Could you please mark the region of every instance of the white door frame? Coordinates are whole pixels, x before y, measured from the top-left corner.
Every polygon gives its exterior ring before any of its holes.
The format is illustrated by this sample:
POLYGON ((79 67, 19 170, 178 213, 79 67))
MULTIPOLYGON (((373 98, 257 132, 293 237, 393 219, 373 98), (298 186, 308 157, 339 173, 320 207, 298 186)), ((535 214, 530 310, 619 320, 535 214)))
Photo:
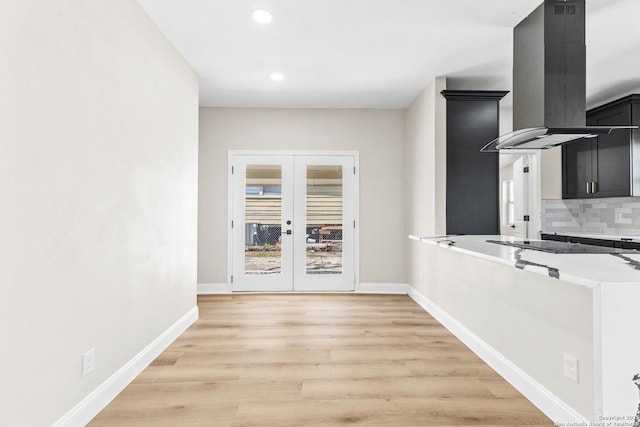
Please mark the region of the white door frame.
MULTIPOLYGON (((536 239, 540 239, 541 225, 541 175, 540 171, 541 165, 541 150, 515 150, 509 150, 509 155, 519 155, 523 162, 523 165, 529 167, 529 172, 525 180, 526 189, 525 194, 526 200, 523 200, 525 210, 524 214, 529 215, 530 219, 529 223, 525 224, 526 230, 524 237, 536 239)), ((515 185, 516 167, 516 161, 513 165, 514 186, 515 185)))
POLYGON ((354 197, 355 202, 354 211, 355 224, 354 233, 354 246, 353 250, 354 256, 354 283, 353 290, 357 289, 360 281, 359 266, 359 232, 360 228, 359 205, 359 151, 353 150, 229 150, 227 164, 228 168, 227 177, 227 206, 228 210, 227 215, 227 287, 233 291, 232 275, 233 273, 233 260, 232 256, 233 246, 233 230, 231 225, 233 218, 233 180, 231 179, 234 156, 240 155, 251 156, 353 156, 355 170, 354 197))

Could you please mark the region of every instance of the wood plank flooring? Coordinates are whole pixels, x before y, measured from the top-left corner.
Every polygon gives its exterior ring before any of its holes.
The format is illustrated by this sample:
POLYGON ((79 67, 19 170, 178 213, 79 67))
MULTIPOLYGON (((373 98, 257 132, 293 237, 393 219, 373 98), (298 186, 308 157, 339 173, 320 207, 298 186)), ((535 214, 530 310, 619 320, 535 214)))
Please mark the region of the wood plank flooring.
POLYGON ((383 426, 513 426, 554 425, 551 421, 407 296, 346 294, 235 294, 198 297, 201 318, 166 350, 91 422, 90 426, 314 426, 350 425, 383 426))

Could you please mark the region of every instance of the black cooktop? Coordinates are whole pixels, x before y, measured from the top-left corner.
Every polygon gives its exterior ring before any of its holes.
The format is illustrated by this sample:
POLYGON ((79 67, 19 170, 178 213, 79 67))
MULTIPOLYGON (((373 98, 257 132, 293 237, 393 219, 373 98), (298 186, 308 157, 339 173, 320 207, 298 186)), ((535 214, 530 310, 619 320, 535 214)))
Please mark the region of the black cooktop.
POLYGON ((640 254, 640 251, 633 249, 627 249, 615 248, 592 245, 564 242, 546 240, 540 241, 534 240, 514 241, 516 242, 493 240, 486 240, 490 243, 499 244, 523 249, 534 250, 550 253, 559 254, 640 254))

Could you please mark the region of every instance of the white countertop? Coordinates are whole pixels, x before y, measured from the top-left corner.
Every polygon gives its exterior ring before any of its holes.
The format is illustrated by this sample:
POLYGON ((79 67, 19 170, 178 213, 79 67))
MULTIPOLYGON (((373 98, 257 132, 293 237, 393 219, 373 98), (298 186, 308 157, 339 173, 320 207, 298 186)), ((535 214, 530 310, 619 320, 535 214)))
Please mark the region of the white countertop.
MULTIPOLYGON (((629 263, 630 260, 640 262, 640 254, 622 254, 626 259, 610 254, 556 254, 533 250, 523 249, 487 242, 487 240, 499 240, 511 242, 521 241, 525 239, 506 236, 488 235, 481 236, 473 235, 461 236, 408 236, 413 240, 451 250, 544 275, 558 278, 564 281, 587 287, 595 287, 605 284, 627 284, 632 283, 640 285, 640 270, 629 263)), ((536 239, 526 239, 531 241, 536 239)))

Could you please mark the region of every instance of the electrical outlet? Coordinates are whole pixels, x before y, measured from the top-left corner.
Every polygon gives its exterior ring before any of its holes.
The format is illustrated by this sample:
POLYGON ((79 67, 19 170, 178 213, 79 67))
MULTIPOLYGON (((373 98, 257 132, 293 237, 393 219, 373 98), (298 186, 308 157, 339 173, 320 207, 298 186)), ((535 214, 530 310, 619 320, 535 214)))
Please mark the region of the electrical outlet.
POLYGON ((579 365, 578 360, 576 357, 566 353, 564 353, 564 375, 568 378, 577 383, 579 378, 579 365))
POLYGON ((92 349, 82 354, 82 372, 83 376, 87 376, 90 373, 95 369, 95 349, 92 349))

